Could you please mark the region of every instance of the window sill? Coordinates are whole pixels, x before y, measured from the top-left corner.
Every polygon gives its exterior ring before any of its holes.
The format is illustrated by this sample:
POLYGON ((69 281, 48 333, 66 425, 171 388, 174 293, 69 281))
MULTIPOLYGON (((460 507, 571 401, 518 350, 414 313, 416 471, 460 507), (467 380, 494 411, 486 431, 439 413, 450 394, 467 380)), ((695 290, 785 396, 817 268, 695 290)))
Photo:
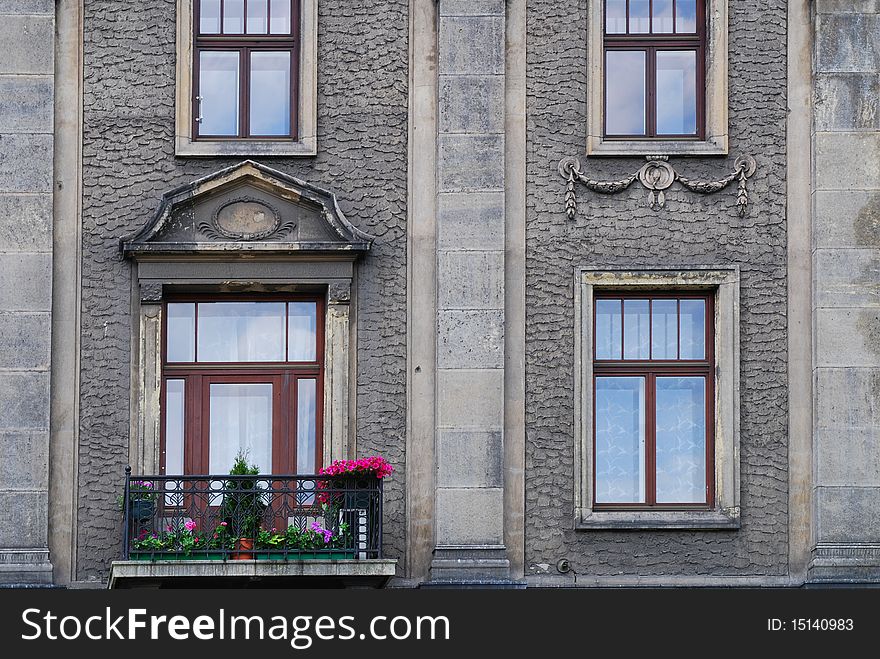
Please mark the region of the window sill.
POLYGON ((635 530, 644 529, 667 530, 735 530, 740 528, 739 509, 727 509, 726 510, 696 511, 584 511, 575 525, 576 530, 635 530))
POLYGON ((317 152, 317 143, 314 137, 305 138, 299 141, 208 141, 193 141, 185 136, 178 136, 176 142, 175 155, 181 157, 220 157, 233 156, 254 157, 277 156, 281 157, 302 156, 314 156, 317 152))
POLYGON ((587 145, 587 155, 595 157, 615 156, 644 157, 652 155, 691 156, 722 156, 728 154, 728 142, 727 135, 719 135, 700 141, 670 140, 608 140, 598 136, 588 136, 587 145))

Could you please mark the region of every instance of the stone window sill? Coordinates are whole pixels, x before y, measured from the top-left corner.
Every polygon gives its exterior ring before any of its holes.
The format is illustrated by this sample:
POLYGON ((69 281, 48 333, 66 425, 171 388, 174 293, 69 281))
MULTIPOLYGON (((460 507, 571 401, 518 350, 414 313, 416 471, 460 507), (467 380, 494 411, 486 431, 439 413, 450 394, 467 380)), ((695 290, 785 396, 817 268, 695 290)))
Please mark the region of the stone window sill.
POLYGON ((296 156, 314 156, 317 152, 317 146, 315 138, 305 138, 299 141, 193 141, 184 136, 178 136, 176 143, 175 155, 181 157, 224 157, 228 156, 243 157, 254 157, 277 156, 287 157, 296 156))
POLYGON ((641 529, 670 530, 735 530, 740 528, 740 519, 738 511, 711 510, 713 511, 606 511, 585 513, 576 524, 576 530, 637 530, 641 529))
POLYGON ((728 154, 728 141, 726 135, 711 137, 702 141, 666 140, 606 140, 599 136, 589 136, 587 144, 587 155, 595 157, 616 156, 638 157, 642 158, 651 155, 686 156, 722 156, 728 154))

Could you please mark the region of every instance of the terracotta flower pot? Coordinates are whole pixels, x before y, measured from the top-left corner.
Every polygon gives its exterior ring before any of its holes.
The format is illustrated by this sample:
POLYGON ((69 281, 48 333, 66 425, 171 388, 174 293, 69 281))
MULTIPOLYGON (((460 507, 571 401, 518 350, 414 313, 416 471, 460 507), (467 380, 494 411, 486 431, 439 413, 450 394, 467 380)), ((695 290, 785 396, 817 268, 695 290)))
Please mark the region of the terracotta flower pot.
POLYGON ((254 539, 250 538, 238 538, 235 542, 235 552, 231 556, 231 560, 253 560, 253 555, 252 551, 254 546, 254 539))

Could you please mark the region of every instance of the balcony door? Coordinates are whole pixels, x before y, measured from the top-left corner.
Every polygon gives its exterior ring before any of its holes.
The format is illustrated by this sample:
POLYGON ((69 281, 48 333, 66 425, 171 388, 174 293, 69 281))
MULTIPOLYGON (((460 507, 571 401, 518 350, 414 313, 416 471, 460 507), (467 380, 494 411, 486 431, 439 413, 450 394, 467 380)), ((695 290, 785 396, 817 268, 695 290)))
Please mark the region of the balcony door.
POLYGON ((162 473, 192 475, 227 474, 240 450, 266 474, 314 474, 322 464, 322 452, 323 304, 321 298, 225 299, 175 299, 165 304, 162 413, 163 435, 161 461, 162 473))

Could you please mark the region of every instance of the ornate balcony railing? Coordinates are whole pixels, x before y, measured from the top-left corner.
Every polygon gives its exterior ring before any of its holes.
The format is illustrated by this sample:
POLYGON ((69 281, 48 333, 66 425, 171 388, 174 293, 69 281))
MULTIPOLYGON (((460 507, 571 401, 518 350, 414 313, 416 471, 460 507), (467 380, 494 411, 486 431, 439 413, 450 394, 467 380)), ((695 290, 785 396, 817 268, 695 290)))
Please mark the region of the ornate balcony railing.
POLYGON ((253 476, 209 475, 133 475, 127 467, 122 501, 124 531, 123 558, 129 560, 250 560, 373 559, 382 557, 382 481, 374 477, 303 475, 263 475, 253 476))

